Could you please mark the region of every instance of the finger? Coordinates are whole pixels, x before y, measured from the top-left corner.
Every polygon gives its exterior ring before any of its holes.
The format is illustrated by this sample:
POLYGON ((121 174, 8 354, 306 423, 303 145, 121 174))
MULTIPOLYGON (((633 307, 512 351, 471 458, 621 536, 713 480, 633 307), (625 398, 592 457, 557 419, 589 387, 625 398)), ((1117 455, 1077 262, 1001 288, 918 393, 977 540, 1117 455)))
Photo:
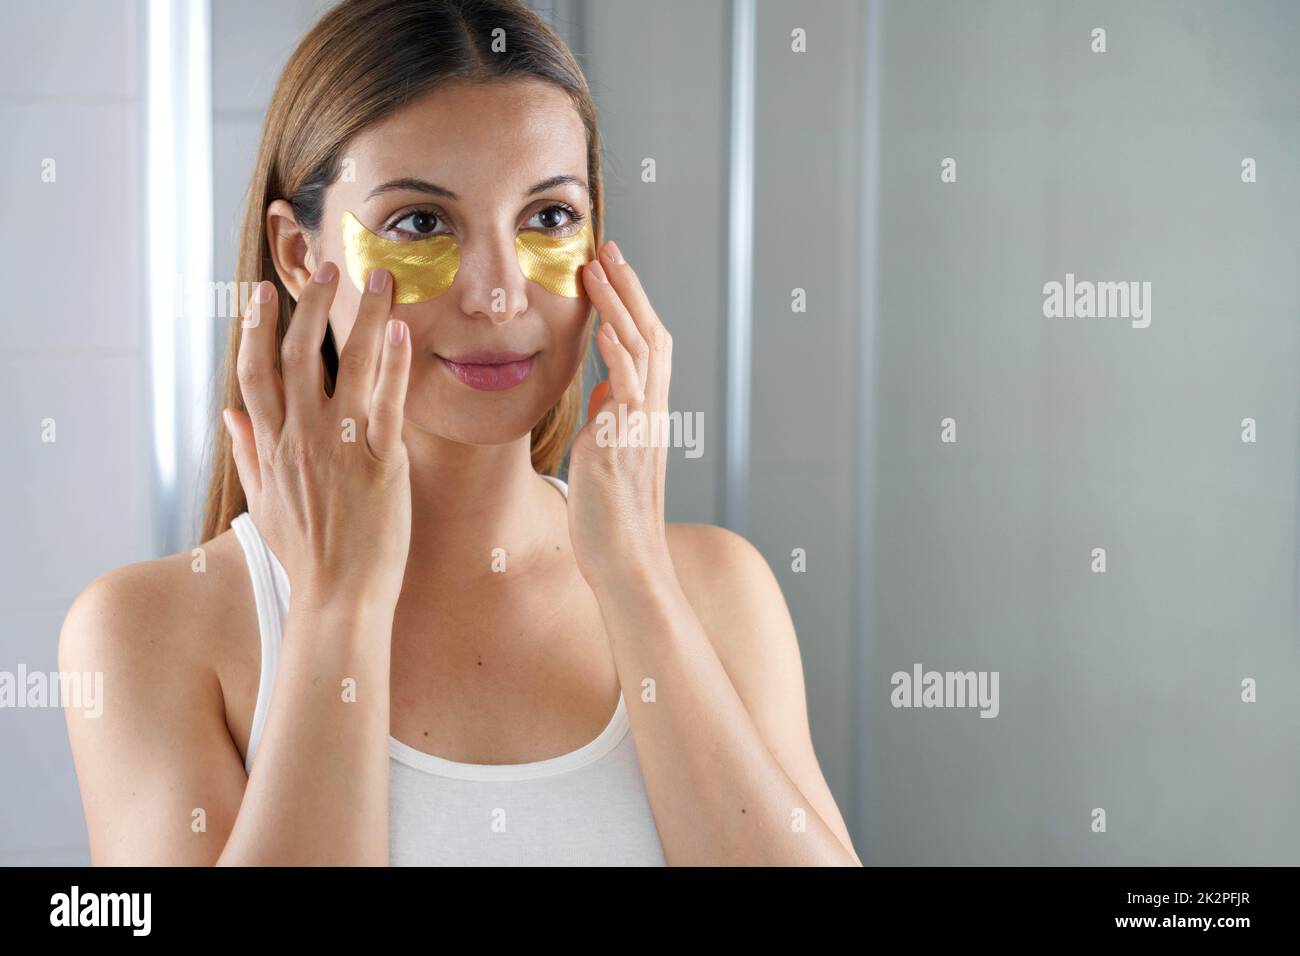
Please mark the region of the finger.
POLYGON ((256 452, 251 420, 246 412, 236 409, 223 409, 222 417, 230 437, 232 452, 240 484, 250 505, 260 497, 261 488, 260 467, 256 452))
POLYGON ((596 333, 598 351, 609 370, 610 375, 609 380, 611 391, 616 402, 627 405, 638 405, 644 402, 644 394, 633 358, 622 344, 612 335, 613 327, 608 321, 602 321, 596 333))
POLYGON ((649 341, 650 349, 650 359, 646 386, 647 394, 651 395, 657 407, 667 407, 672 367, 672 336, 661 322, 652 332, 652 337, 649 341))
POLYGON ((616 290, 609 282, 599 262, 593 259, 582 271, 588 295, 602 318, 613 326, 619 341, 628 351, 637 370, 638 390, 643 392, 649 355, 649 348, 616 290))
POLYGON ((412 351, 409 329, 403 320, 390 319, 387 324, 378 377, 370 406, 367 427, 367 440, 372 451, 380 460, 393 460, 400 449, 402 441, 402 430, 412 351))
POLYGON ((279 304, 274 284, 263 279, 255 289, 243 322, 237 357, 236 370, 244 406, 251 421, 253 434, 260 453, 271 447, 283 426, 285 413, 283 383, 275 365, 276 332, 279 304))
POLYGON ((392 283, 391 275, 384 269, 375 269, 370 272, 359 306, 356 319, 339 357, 338 383, 335 392, 335 398, 341 398, 346 412, 358 415, 368 409, 374 388, 378 362, 382 350, 385 321, 391 311, 392 283))
POLYGON ((296 408, 305 411, 316 409, 325 402, 324 371, 321 348, 328 322, 329 310, 336 292, 339 270, 334 263, 327 261, 322 263, 302 289, 280 346, 280 359, 287 404, 286 417, 296 408))
POLYGON ((649 348, 649 362, 645 374, 646 394, 666 402, 671 366, 671 336, 653 308, 636 273, 626 261, 613 240, 605 243, 599 254, 606 276, 630 314, 641 336, 649 348))

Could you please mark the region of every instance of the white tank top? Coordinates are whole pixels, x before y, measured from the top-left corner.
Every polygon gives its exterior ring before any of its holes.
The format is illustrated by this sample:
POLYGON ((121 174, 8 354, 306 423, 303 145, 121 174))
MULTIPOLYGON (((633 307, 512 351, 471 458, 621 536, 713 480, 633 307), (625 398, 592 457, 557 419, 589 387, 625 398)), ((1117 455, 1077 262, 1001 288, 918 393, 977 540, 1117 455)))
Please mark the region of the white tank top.
MULTIPOLYGON (((612 718, 600 735, 581 748, 561 756, 523 764, 472 764, 455 762, 424 753, 390 736, 390 864, 395 865, 616 865, 666 865, 645 789, 622 693, 612 718)), ((245 768, 250 771, 268 712, 290 594, 288 575, 245 511, 231 522, 247 560, 253 585, 261 637, 261 673, 245 768)), ((567 495, 567 486, 562 480, 542 475, 567 495)))

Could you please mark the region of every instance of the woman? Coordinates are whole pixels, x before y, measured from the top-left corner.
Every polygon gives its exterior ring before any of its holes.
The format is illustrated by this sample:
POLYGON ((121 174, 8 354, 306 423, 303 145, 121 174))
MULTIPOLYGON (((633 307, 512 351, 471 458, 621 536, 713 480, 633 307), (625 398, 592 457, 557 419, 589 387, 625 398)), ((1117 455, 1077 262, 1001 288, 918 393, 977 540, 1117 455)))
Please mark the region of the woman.
POLYGON ((232 329, 219 445, 200 550, 111 571, 78 596, 61 633, 61 668, 104 672, 107 702, 101 720, 67 714, 95 864, 859 864, 811 746, 796 635, 778 586, 765 561, 744 538, 713 526, 664 524, 664 443, 611 442, 592 415, 666 411, 672 344, 630 264, 605 242, 596 113, 580 69, 560 40, 523 5, 505 0, 349 0, 330 10, 291 56, 268 111, 243 230, 238 279, 256 284, 248 314, 232 329), (595 390, 580 433, 581 367, 597 313, 596 344, 611 373, 595 390), (553 476, 572 439, 568 485, 553 476))

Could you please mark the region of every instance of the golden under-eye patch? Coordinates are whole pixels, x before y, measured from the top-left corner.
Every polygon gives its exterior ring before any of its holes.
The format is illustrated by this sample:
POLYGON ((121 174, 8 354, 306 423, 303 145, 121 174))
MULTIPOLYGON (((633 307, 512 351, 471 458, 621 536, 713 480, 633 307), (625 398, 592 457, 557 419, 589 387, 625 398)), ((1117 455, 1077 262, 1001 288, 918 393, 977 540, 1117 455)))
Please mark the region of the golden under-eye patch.
POLYGON ((556 295, 571 298, 578 298, 583 295, 581 279, 579 273, 582 267, 594 257, 591 226, 588 220, 577 233, 567 237, 557 238, 534 232, 521 233, 516 239, 516 248, 521 270, 524 275, 556 295))
POLYGON ((347 270, 358 290, 364 290, 369 273, 376 268, 386 269, 393 277, 393 301, 398 304, 422 302, 439 296, 451 286, 459 267, 459 247, 455 239, 447 235, 438 235, 418 240, 404 241, 386 239, 371 233, 350 211, 343 214, 342 230, 347 270))
MULTIPOLYGON (((343 214, 342 229, 347 271, 358 289, 364 289, 369 272, 377 267, 387 269, 394 278, 394 303, 405 304, 426 301, 442 294, 452 285, 460 265, 459 244, 449 235, 439 235, 408 241, 386 239, 371 232, 349 211, 343 214)), ((584 295, 578 270, 595 256, 590 221, 572 236, 557 238, 529 230, 516 237, 516 251, 522 274, 556 295, 576 299, 584 295)))

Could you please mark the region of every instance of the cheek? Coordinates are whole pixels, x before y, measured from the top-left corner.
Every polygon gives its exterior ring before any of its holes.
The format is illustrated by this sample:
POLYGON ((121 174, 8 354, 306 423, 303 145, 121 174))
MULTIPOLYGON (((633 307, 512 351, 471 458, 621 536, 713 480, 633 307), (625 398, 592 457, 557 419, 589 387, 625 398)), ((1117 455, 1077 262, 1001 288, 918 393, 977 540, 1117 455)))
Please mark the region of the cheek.
POLYGON ((567 305, 558 311, 556 325, 560 337, 580 348, 585 344, 586 336, 590 329, 590 320, 596 314, 588 298, 568 300, 567 305))
POLYGON ((593 314, 589 300, 585 299, 573 300, 569 307, 561 310, 554 320, 555 340, 558 353, 564 357, 564 365, 570 377, 575 373, 587 350, 589 327, 589 317, 593 314))

